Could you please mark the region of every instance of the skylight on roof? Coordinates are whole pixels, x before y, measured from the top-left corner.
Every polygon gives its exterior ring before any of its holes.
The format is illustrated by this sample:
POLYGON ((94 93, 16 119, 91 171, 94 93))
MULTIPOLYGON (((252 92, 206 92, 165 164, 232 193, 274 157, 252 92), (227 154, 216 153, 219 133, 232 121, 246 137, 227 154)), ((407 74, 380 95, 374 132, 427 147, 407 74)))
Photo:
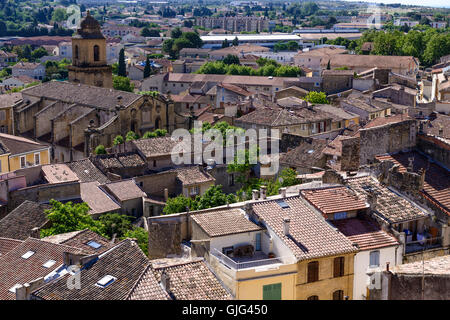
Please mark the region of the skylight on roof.
POLYGON ((55 260, 48 260, 47 262, 43 264, 43 267, 48 268, 52 267, 56 262, 55 260))
POLYGON ((279 204, 277 205, 281 205, 279 206, 284 209, 286 208, 290 208, 288 204, 283 200, 279 200, 275 201, 279 204))
POLYGON ((106 275, 96 283, 96 286, 103 288, 107 287, 109 285, 114 282, 117 278, 110 275, 106 275))
POLYGON ((23 259, 27 259, 33 255, 35 254, 35 252, 30 250, 31 251, 26 252, 25 254, 21 256, 23 259))
POLYGON ((95 241, 92 240, 90 241, 86 244, 95 249, 101 248, 99 247, 103 246, 95 241))

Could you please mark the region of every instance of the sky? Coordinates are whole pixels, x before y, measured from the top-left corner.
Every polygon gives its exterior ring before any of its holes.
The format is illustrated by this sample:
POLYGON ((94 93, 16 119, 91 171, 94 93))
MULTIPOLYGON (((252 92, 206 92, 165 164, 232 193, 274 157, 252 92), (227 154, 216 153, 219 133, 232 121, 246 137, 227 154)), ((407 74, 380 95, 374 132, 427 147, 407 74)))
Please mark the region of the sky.
MULTIPOLYGON (((404 5, 418 5, 422 6, 439 7, 443 7, 450 8, 450 1, 448 0, 356 0, 361 2, 382 3, 389 4, 396 3, 400 3, 404 5)), ((351 0, 347 0, 345 1, 349 1, 351 0)))

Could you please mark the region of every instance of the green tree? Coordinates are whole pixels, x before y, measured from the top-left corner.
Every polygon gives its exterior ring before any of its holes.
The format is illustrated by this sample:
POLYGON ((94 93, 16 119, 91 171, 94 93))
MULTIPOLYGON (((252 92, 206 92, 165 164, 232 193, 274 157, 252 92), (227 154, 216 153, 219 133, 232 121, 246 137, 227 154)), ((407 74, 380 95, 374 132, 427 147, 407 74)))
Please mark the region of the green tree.
POLYGON ((240 64, 240 61, 238 57, 234 55, 229 54, 223 59, 223 63, 225 63, 227 65, 235 64, 238 65, 240 64))
POLYGON ((113 141, 113 144, 114 146, 117 145, 124 143, 124 138, 120 135, 119 135, 115 137, 113 141))
POLYGON ((173 39, 177 39, 181 37, 183 33, 182 32, 180 27, 175 27, 177 28, 172 29, 171 34, 171 38, 173 39))
POLYGON ((163 52, 164 52, 170 56, 170 58, 175 59, 178 53, 174 50, 174 39, 166 39, 163 43, 162 48, 163 52))
POLYGON ((222 43, 222 48, 226 48, 230 46, 230 44, 226 38, 222 43))
POLYGON ((98 155, 101 154, 106 154, 106 150, 104 146, 105 145, 98 145, 95 149, 94 153, 98 155))
POLYGON ((127 231, 122 238, 122 239, 131 238, 136 239, 139 246, 142 251, 147 255, 148 255, 148 244, 149 238, 148 233, 144 228, 138 227, 136 227, 131 230, 127 230, 127 231))
POLYGON ((327 104, 329 103, 327 99, 326 94, 323 92, 310 91, 305 97, 305 100, 313 104, 327 104))
POLYGON ((215 185, 208 188, 204 194, 200 197, 197 196, 195 203, 195 209, 200 210, 219 206, 224 205, 228 203, 233 203, 237 200, 234 194, 225 194, 222 190, 222 185, 215 185))
POLYGON ((141 36, 146 37, 160 37, 160 31, 156 29, 149 29, 148 27, 144 27, 141 32, 141 36))
POLYGON ((58 8, 54 10, 52 16, 52 20, 56 22, 61 22, 67 20, 68 17, 65 9, 63 8, 58 8))
POLYGON ((154 132, 153 132, 148 131, 144 133, 142 137, 142 139, 156 138, 158 135, 154 132))
POLYGON ((132 131, 129 131, 126 135, 126 141, 131 141, 139 139, 139 135, 132 131))
POLYGON ((120 51, 119 56, 119 63, 118 68, 117 75, 122 77, 126 77, 126 71, 125 58, 125 54, 124 49, 123 47, 120 51))
POLYGON ((51 227, 41 230, 40 235, 41 237, 45 237, 53 235, 75 231, 82 230, 87 228, 103 236, 102 230, 102 226, 100 222, 93 219, 89 214, 89 206, 85 203, 76 203, 68 202, 64 204, 51 198, 50 202, 51 208, 45 211, 51 227))
POLYGON ((192 206, 193 199, 185 197, 184 195, 179 195, 179 196, 172 198, 170 198, 167 200, 163 210, 164 214, 170 214, 184 212, 191 208, 192 206))
POLYGON ((282 187, 286 187, 298 184, 301 182, 300 179, 297 178, 297 173, 294 169, 288 168, 286 168, 282 170, 279 176, 278 181, 280 181, 282 187))
POLYGON ((125 91, 129 92, 133 92, 134 88, 134 85, 131 83, 129 78, 120 76, 114 76, 113 79, 113 88, 117 90, 125 91))
POLYGON ((143 78, 144 76, 144 78, 148 78, 151 74, 151 70, 149 57, 147 56, 145 65, 144 70, 143 78))
POLYGON ((33 51, 32 50, 31 56, 33 60, 34 61, 43 57, 44 56, 46 56, 48 54, 46 50, 44 48, 40 47, 39 48, 33 51))
POLYGON ((449 54, 450 50, 450 34, 434 34, 431 38, 427 44, 425 50, 423 54, 423 60, 429 65, 431 65, 438 62, 439 58, 447 54, 449 54))
POLYGON ((112 238, 115 234, 117 238, 123 237, 128 231, 132 229, 132 223, 134 217, 121 214, 117 213, 107 213, 109 214, 104 214, 100 216, 98 220, 102 225, 102 233, 106 235, 108 238, 112 238))
POLYGON ((153 132, 159 137, 162 137, 167 135, 167 133, 168 133, 166 129, 157 129, 153 132))
POLYGON ((237 36, 233 39, 232 44, 234 46, 238 46, 239 45, 239 41, 237 36))

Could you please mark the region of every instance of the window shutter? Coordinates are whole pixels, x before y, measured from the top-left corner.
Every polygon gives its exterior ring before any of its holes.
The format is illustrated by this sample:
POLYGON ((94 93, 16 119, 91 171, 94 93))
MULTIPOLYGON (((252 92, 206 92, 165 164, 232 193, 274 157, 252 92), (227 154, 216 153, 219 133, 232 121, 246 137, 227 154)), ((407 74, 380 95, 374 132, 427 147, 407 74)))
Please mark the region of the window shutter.
POLYGON ((319 268, 318 261, 313 261, 315 262, 310 262, 308 265, 308 272, 307 276, 308 278, 308 282, 313 282, 318 281, 319 276, 318 278, 319 268))
POLYGON ((334 277, 340 277, 344 275, 344 264, 345 258, 343 257, 339 257, 334 259, 334 277))

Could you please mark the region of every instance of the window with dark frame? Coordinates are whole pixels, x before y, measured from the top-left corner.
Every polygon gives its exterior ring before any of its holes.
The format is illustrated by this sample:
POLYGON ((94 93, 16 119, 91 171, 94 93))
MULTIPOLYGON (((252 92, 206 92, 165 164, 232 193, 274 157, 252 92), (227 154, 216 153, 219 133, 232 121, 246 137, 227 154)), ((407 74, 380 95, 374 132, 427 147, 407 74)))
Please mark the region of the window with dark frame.
POLYGON ((308 263, 307 277, 307 281, 308 283, 313 282, 315 282, 319 280, 319 263, 318 261, 315 261, 308 263))
POLYGON ((319 300, 319 297, 316 295, 315 295, 308 297, 307 300, 319 300))
POLYGON ((334 292, 333 293, 333 300, 343 300, 344 296, 344 294, 343 290, 338 290, 334 292))
POLYGON ((344 276, 344 266, 345 258, 343 257, 338 257, 334 259, 334 277, 340 277, 344 276))

